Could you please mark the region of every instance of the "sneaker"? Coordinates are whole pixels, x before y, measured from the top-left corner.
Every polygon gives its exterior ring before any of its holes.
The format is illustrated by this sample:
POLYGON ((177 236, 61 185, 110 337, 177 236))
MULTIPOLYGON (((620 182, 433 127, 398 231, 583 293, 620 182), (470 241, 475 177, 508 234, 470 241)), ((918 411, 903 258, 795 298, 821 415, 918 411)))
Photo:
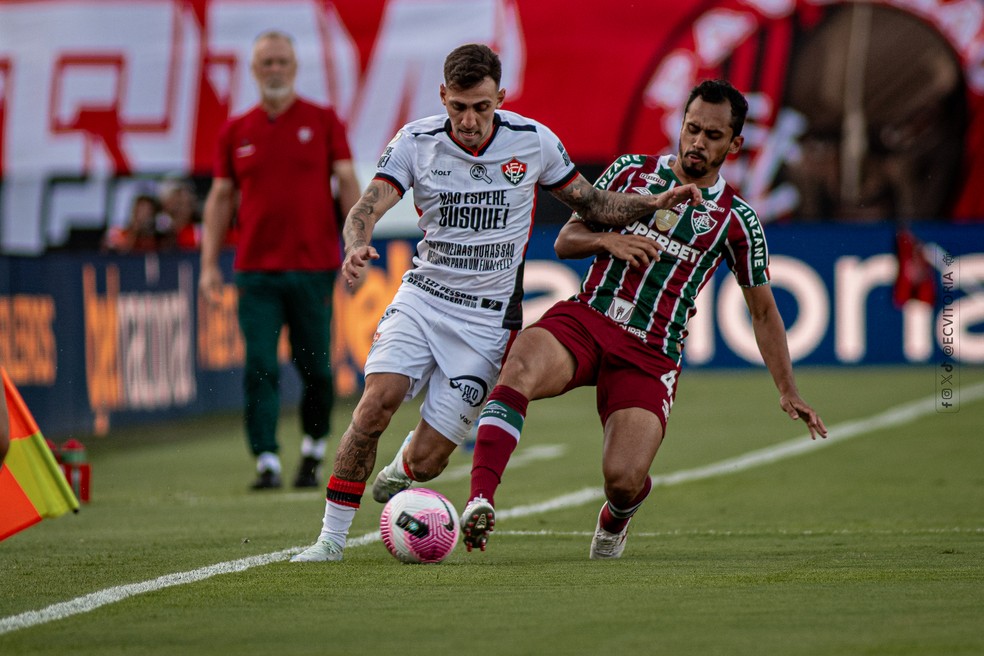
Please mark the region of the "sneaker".
POLYGON ((321 461, 311 456, 305 456, 300 463, 294 483, 294 488, 315 488, 320 487, 317 475, 321 461))
POLYGON ((469 553, 474 547, 478 547, 481 551, 485 550, 489 534, 494 530, 495 518, 494 510, 489 501, 482 496, 478 496, 471 500, 467 505, 461 519, 461 527, 464 545, 469 553))
POLYGON ((599 512, 599 520, 591 544, 589 555, 590 559, 616 559, 620 557, 624 551, 627 534, 628 524, 618 533, 610 533, 601 527, 601 516, 599 512))
POLYGON ((406 436, 391 462, 381 469, 374 480, 372 488, 372 495, 375 501, 385 504, 396 494, 410 487, 413 481, 405 473, 403 455, 413 436, 413 430, 406 436))
POLYGON ((404 472, 394 472, 390 473, 391 464, 381 470, 377 475, 372 486, 372 493, 373 499, 379 503, 385 504, 396 494, 411 487, 412 481, 404 472))
POLYGON ((254 490, 277 489, 282 487, 282 482, 279 474, 270 469, 263 469, 258 475, 255 481, 251 484, 250 489, 254 490))
POLYGON ((343 549, 334 542, 327 540, 319 540, 318 542, 292 557, 290 562, 334 562, 341 561, 343 557, 343 549))

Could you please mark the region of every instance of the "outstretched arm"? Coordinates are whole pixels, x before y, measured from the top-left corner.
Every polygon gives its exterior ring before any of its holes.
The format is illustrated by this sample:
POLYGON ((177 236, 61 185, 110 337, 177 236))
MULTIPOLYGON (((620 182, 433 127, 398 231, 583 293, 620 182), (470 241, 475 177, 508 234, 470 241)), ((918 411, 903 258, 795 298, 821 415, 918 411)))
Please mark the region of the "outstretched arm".
POLYGON ((680 185, 660 194, 652 195, 612 192, 599 189, 590 184, 582 175, 578 174, 567 186, 550 191, 552 194, 585 219, 604 226, 621 227, 629 224, 634 220, 652 213, 658 209, 669 209, 681 203, 697 204, 701 202, 702 196, 699 188, 692 184, 680 185))
POLYGON ((825 438, 827 434, 827 429, 816 411, 801 398, 795 380, 787 345, 785 329, 769 284, 743 288, 744 297, 751 316, 753 328, 758 348, 780 394, 780 407, 793 419, 802 419, 808 426, 812 440, 818 435, 825 438))
POLYGON ((560 259, 572 259, 590 257, 607 253, 615 258, 624 260, 632 267, 647 268, 652 261, 658 261, 663 247, 654 240, 645 236, 624 234, 605 230, 596 231, 576 214, 562 227, 554 244, 555 251, 560 259))
POLYGON ((354 289, 361 281, 363 272, 371 260, 379 259, 379 254, 370 244, 374 228, 379 219, 400 200, 401 196, 393 186, 381 180, 373 179, 349 213, 344 224, 343 233, 345 248, 345 257, 342 267, 342 275, 349 287, 354 289))

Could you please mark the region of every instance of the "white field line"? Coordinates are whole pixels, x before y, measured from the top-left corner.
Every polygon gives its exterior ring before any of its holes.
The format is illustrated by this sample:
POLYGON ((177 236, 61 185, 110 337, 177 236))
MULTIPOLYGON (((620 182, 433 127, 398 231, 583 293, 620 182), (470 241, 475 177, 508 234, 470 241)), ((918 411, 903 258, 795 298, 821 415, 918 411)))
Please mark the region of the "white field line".
MULTIPOLYGON (((935 412, 935 395, 898 406, 864 419, 847 422, 830 428, 826 440, 809 440, 807 435, 705 466, 652 477, 654 486, 670 486, 735 473, 805 453, 867 433, 906 424, 935 412)), ((217 575, 237 572, 285 560, 306 547, 296 547, 265 554, 216 564, 185 572, 171 574, 147 581, 109 588, 35 611, 29 611, 0 619, 0 635, 89 612, 134 596, 175 586, 197 582, 217 575)), ((523 517, 588 503, 602 498, 603 492, 598 488, 586 488, 544 502, 506 509, 496 512, 499 519, 523 517)), ((970 403, 984 398, 984 383, 960 389, 961 403, 970 403)), ((349 540, 348 548, 358 547, 380 540, 379 531, 374 531, 349 540)))

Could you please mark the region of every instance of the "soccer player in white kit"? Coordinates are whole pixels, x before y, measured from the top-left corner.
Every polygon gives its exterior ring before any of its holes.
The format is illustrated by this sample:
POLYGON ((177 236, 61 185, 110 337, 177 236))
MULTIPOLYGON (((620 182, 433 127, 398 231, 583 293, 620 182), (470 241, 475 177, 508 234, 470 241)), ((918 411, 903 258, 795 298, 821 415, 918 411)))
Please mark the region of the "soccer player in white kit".
POLYGON ((337 451, 333 473, 328 483, 322 531, 316 543, 293 558, 293 562, 341 561, 348 533, 375 463, 378 439, 401 404, 427 387, 417 426, 404 441, 392 462, 381 470, 373 487, 373 497, 382 503, 416 481, 428 481, 444 470, 451 454, 469 433, 497 377, 509 341, 521 328, 522 273, 539 184, 578 213, 602 225, 620 226, 678 203, 699 203, 701 193, 691 184, 656 195, 624 194, 599 190, 578 173, 558 138, 546 126, 512 112, 500 110, 506 91, 499 88, 502 68, 497 55, 485 45, 471 44, 454 49, 446 59, 440 95, 447 112, 409 123, 400 130, 380 157, 375 176, 347 218, 344 229, 345 255, 341 273, 350 287, 357 285, 369 263, 380 256, 369 243, 375 223, 411 188, 423 235, 403 282, 380 321, 365 367, 365 389, 337 451))

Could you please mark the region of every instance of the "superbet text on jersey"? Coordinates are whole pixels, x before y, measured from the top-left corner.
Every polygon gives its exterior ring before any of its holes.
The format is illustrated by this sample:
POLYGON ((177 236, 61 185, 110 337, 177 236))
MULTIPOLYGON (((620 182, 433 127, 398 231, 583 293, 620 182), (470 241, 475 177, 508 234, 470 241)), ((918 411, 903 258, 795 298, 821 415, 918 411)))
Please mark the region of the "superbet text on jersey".
MULTIPOLYGON (((664 248, 660 258, 644 269, 629 267, 627 262, 605 254, 597 257, 583 278, 581 290, 574 298, 605 314, 627 331, 663 352, 676 362, 680 362, 688 319, 694 314, 697 295, 723 259, 727 262, 739 285, 747 287, 769 283, 768 251, 762 226, 755 212, 720 175, 712 187, 702 189, 703 201, 700 206, 679 205, 670 213, 658 212, 646 219, 638 220, 620 230, 625 234, 640 235, 654 240, 664 248)), ((609 190, 645 194, 658 194, 680 184, 671 168, 674 156, 623 155, 600 177, 595 186, 609 190)))
POLYGON ((465 148, 452 138, 450 121, 446 115, 433 116, 406 124, 390 142, 377 163, 376 178, 392 184, 402 196, 411 187, 423 237, 417 244, 413 269, 407 272, 399 293, 413 293, 435 300, 445 311, 473 320, 514 330, 521 327, 522 274, 526 248, 532 226, 537 184, 546 189, 563 187, 576 177, 576 170, 559 139, 546 126, 512 112, 497 111, 490 139, 476 150, 465 148))

